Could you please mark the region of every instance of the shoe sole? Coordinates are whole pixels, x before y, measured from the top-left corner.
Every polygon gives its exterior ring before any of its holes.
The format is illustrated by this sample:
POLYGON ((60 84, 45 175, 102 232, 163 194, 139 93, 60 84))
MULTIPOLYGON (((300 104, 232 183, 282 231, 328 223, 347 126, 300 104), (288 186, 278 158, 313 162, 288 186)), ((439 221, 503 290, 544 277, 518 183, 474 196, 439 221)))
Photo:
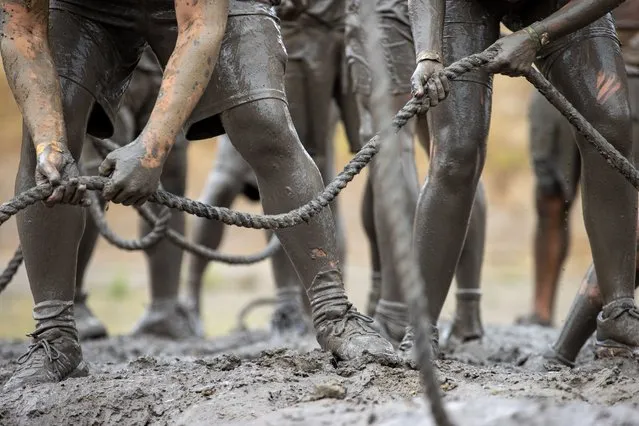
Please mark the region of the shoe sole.
POLYGON ((617 342, 608 340, 601 341, 597 340, 595 344, 595 357, 599 359, 602 358, 613 358, 617 357, 624 358, 639 358, 639 348, 621 344, 617 342))

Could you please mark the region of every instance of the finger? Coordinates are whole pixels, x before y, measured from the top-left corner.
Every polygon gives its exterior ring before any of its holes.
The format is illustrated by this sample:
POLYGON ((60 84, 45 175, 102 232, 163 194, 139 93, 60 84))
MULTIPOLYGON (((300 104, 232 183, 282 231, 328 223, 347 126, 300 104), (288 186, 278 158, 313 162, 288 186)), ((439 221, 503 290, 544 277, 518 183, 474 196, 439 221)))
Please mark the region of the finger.
POLYGON ((69 180, 69 181, 65 186, 64 190, 64 194, 61 202, 66 204, 70 204, 72 199, 74 198, 78 183, 77 179, 73 178, 69 180))
POLYGON ((122 189, 120 192, 113 197, 112 201, 116 203, 123 204, 125 200, 126 200, 131 197, 139 194, 136 194, 129 189, 122 189))
POLYGON ((52 207, 57 204, 58 204, 62 201, 64 194, 64 187, 62 186, 58 186, 54 188, 53 193, 49 196, 45 202, 45 203, 48 207, 52 207))
POLYGON ((115 166, 116 164, 115 160, 108 156, 107 157, 100 165, 98 170, 101 176, 103 176, 107 177, 115 170, 115 166))
POLYGON ((447 74, 443 71, 439 73, 439 80, 442 84, 446 95, 448 95, 451 86, 450 85, 450 81, 446 75, 447 74))
POLYGON ((437 105, 439 99, 436 85, 433 78, 432 78, 427 82, 427 86, 429 99, 430 106, 434 106, 437 105))
POLYGON ((133 205, 140 207, 146 203, 149 197, 145 196, 141 196, 135 201, 133 205))
POLYGON ((139 195, 135 194, 136 195, 132 195, 123 200, 122 203, 125 206, 129 206, 134 205, 136 201, 140 198, 139 195))
POLYGON ((76 189, 74 196, 71 200, 70 203, 75 205, 82 204, 82 200, 85 198, 86 194, 86 185, 80 184, 79 184, 76 189))
POLYGON ((411 81, 411 86, 412 86, 411 90, 413 94, 414 97, 419 98, 423 97, 424 91, 424 89, 422 81, 421 76, 413 77, 411 81))
POLYGON ((59 184, 61 180, 60 174, 56 167, 50 163, 46 162, 38 166, 40 171, 46 178, 49 183, 54 186, 59 184))
POLYGON ((436 87, 439 102, 440 101, 444 99, 445 99, 446 95, 447 95, 445 91, 442 83, 440 79, 440 76, 437 76, 437 77, 433 79, 436 87))
POLYGON ((109 181, 105 186, 102 192, 102 194, 105 200, 109 201, 113 200, 114 197, 119 194, 123 187, 120 183, 116 183, 112 181, 109 181))

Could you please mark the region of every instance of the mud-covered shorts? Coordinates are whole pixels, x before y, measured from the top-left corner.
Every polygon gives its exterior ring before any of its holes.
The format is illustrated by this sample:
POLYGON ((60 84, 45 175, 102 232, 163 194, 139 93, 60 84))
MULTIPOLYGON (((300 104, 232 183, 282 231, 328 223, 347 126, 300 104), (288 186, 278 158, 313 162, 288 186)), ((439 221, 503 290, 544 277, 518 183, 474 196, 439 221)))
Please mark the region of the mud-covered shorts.
POLYGON ((333 140, 332 129, 327 127, 335 121, 335 110, 336 105, 343 122, 351 152, 356 152, 360 149, 359 136, 359 118, 355 96, 346 75, 344 25, 330 26, 318 23, 314 18, 303 15, 293 22, 282 20, 282 36, 288 55, 287 72, 285 76, 289 107, 298 134, 306 149, 313 158, 330 155, 326 145, 333 140))
MULTIPOLYGON (((529 113, 530 125, 530 152, 538 191, 549 196, 561 196, 570 201, 575 198, 580 177, 581 165, 580 155, 573 132, 573 127, 561 113, 540 94, 536 90, 532 96, 529 113)), ((638 160, 639 150, 639 71, 632 67, 628 67, 628 86, 632 120, 633 124, 632 129, 634 148, 635 164, 639 164, 638 160)))
MULTIPOLYGON (((85 89, 94 96, 96 103, 90 117, 87 130, 92 135, 103 138, 112 136, 115 117, 122 97, 129 84, 132 74, 147 44, 152 48, 162 66, 166 64, 176 43, 177 26, 173 0, 52 0, 50 4, 50 29, 49 36, 57 69, 61 77, 72 81, 85 89)), ((185 127, 188 139, 195 140, 209 138, 224 133, 219 114, 241 104, 261 99, 276 98, 285 101, 284 74, 286 63, 286 52, 283 46, 278 21, 274 14, 273 8, 259 1, 247 0, 231 0, 226 31, 212 78, 205 92, 185 127)))
MULTIPOLYGON (((409 24, 407 1, 395 9, 397 16, 387 12, 380 15, 380 26, 382 34, 382 42, 390 80, 390 89, 393 94, 407 94, 411 92, 410 80, 415 68, 415 54, 411 28, 409 24)), ((372 89, 372 76, 364 52, 364 37, 356 2, 353 2, 347 10, 346 25, 346 58, 349 76, 356 93, 366 96, 370 96, 372 89)), ((378 5, 382 0, 378 0, 378 5)))

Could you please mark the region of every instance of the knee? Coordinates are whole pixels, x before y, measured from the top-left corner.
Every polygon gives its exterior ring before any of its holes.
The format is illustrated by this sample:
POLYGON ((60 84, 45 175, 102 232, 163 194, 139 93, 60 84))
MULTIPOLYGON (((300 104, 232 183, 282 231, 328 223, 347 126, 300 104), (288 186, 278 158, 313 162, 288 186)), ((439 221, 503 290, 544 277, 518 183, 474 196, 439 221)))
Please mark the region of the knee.
POLYGON ((602 111, 590 120, 591 124, 626 158, 630 158, 633 150, 632 127, 632 120, 630 108, 627 102, 618 102, 612 108, 602 111))
POLYGON ((436 140, 441 142, 435 146, 434 153, 431 163, 431 169, 430 176, 431 180, 455 188, 470 188, 476 186, 483 167, 485 155, 484 148, 485 141, 484 137, 455 134, 459 132, 449 129, 441 129, 436 140))
POLYGON ((285 103, 280 100, 273 99, 253 102, 237 108, 232 117, 232 130, 228 129, 230 137, 236 147, 258 176, 263 176, 284 170, 299 169, 301 163, 312 161, 299 141, 290 116, 285 103))
POLYGON ((562 223, 568 210, 569 202, 563 194, 561 190, 557 190, 553 192, 547 191, 540 191, 538 187, 536 194, 536 210, 539 223, 548 225, 553 224, 558 224, 562 223))

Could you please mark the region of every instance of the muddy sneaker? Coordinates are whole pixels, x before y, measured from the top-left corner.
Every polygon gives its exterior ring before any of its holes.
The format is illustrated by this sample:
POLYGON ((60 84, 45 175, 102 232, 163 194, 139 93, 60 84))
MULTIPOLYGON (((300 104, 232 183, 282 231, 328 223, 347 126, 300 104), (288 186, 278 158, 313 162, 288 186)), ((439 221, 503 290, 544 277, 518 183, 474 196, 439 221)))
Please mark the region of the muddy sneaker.
POLYGON ((408 324, 408 309, 405 303, 397 302, 393 302, 382 299, 378 302, 374 318, 374 322, 373 326, 380 334, 391 342, 396 348, 405 336, 405 331, 408 324))
POLYGON ((367 315, 371 316, 375 315, 377 305, 379 301, 381 295, 382 279, 380 271, 373 271, 371 275, 371 285, 368 302, 367 309, 367 315))
POLYGON ((59 382, 71 377, 80 377, 88 375, 88 368, 82 357, 82 353, 74 324, 73 313, 73 303, 62 301, 48 301, 39 303, 34 307, 33 316, 37 323, 35 332, 29 335, 33 339, 27 351, 17 360, 19 365, 17 369, 3 388, 4 392, 38 384, 59 382))
POLYGON ((348 300, 345 294, 340 273, 337 269, 317 274, 308 292, 313 314, 313 322, 316 332, 318 342, 323 349, 329 351, 337 358, 343 360, 355 359, 363 355, 368 354, 383 362, 395 363, 399 361, 390 343, 371 327, 373 320, 369 317, 358 312, 348 300))
POLYGON ((301 336, 311 331, 310 320, 306 315, 304 311, 300 287, 285 287, 277 290, 277 304, 271 318, 271 330, 278 335, 290 335, 301 336))
MULTIPOLYGON (((406 326, 404 337, 399 345, 398 350, 401 359, 411 367, 413 368, 417 368, 417 354, 415 354, 415 334, 413 326, 406 326)), ((430 347, 431 351, 431 358, 434 360, 438 358, 440 354, 439 347, 439 333, 437 327, 431 325, 431 343, 430 347)))
POLYGON ((635 358, 639 358, 639 312, 633 298, 624 298, 613 302, 603 307, 597 318, 597 325, 595 349, 595 357, 600 358, 620 357, 635 358))
POLYGON ((174 299, 154 300, 143 316, 136 325, 131 334, 134 335, 148 335, 156 337, 178 340, 204 336, 201 324, 193 313, 181 303, 174 299))
POLYGON ((107 331, 104 325, 92 312, 86 304, 87 295, 84 293, 76 296, 74 303, 74 316, 79 339, 84 340, 98 339, 107 337, 107 331))
POLYGON ((543 319, 535 313, 530 314, 518 317, 515 322, 516 325, 537 325, 543 327, 552 327, 552 321, 543 319))
POLYGON ((480 308, 481 290, 459 290, 456 295, 457 299, 457 305, 454 320, 449 333, 446 339, 446 345, 454 345, 480 339, 484 336, 484 331, 480 314, 480 308))

